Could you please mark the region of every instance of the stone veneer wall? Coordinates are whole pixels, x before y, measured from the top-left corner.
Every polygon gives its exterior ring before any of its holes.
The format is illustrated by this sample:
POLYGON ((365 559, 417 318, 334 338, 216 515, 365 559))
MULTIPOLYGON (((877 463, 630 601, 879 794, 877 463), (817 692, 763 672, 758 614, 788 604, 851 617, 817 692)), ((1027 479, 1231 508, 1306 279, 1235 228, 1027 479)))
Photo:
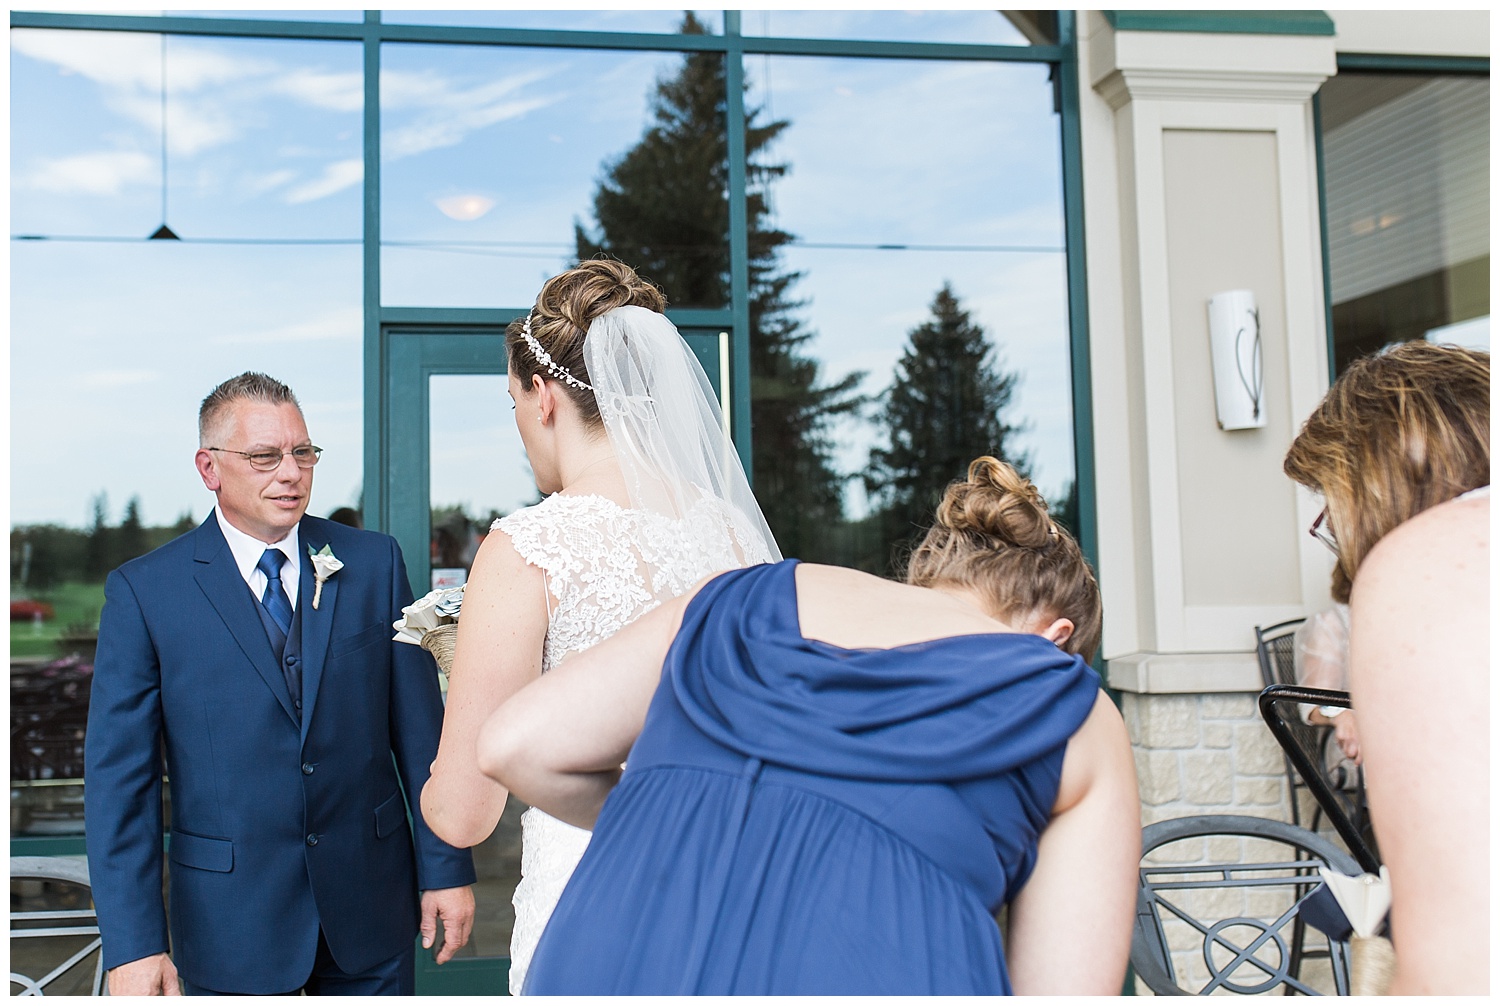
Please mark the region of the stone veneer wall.
MULTIPOLYGON (((1237 814, 1291 821, 1284 757, 1256 708, 1256 692, 1138 694, 1124 691, 1121 706, 1136 761, 1143 825, 1169 819, 1209 814, 1237 814)), ((1179 864, 1286 861, 1286 846, 1232 835, 1182 841, 1156 851, 1147 862, 1179 864)), ((1290 888, 1259 890, 1227 890, 1175 895, 1186 910, 1212 920, 1241 915, 1270 921, 1277 918, 1290 907, 1290 888)), ((1169 918, 1164 922, 1175 969, 1184 986, 1199 988, 1211 978, 1202 955, 1202 937, 1184 923, 1169 918)), ((1328 995, 1333 991, 1327 959, 1305 959, 1301 979, 1328 995)), ((1255 985, 1265 974, 1244 965, 1238 976, 1247 985, 1255 985)), ((1324 946, 1321 935, 1310 931, 1308 946, 1315 950, 1324 946)), ((1225 936, 1249 940, 1257 933, 1227 930, 1225 936)), ((1304 825, 1310 819, 1311 803, 1303 793, 1304 825)), ((1137 982, 1137 994, 1151 994, 1144 984, 1137 982)))
POLYGON ((1132 744, 1142 805, 1142 823, 1199 814, 1239 814, 1291 820, 1283 754, 1258 713, 1255 693, 1140 694, 1123 693, 1122 711, 1132 744))

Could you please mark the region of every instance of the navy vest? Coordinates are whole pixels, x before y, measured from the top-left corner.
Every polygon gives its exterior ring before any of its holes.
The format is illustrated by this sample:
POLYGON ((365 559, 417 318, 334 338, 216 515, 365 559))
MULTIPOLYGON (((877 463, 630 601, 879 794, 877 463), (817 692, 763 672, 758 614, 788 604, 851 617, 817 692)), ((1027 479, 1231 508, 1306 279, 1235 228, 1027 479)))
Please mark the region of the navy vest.
POLYGON ((299 596, 299 603, 295 606, 289 633, 281 650, 278 654, 275 641, 281 637, 280 629, 262 604, 257 599, 255 607, 267 635, 268 643, 274 655, 278 657, 293 708, 300 718, 302 707, 302 665, 301 646, 302 604, 299 596))

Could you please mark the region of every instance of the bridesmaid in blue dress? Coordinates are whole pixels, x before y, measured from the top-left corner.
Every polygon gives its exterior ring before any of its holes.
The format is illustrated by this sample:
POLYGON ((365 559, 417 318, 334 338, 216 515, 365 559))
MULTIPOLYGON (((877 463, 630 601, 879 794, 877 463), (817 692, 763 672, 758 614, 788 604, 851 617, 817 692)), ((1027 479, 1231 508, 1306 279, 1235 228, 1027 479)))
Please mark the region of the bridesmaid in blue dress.
POLYGON ((1118 994, 1127 958, 1139 852, 1139 819, 1132 758, 1122 722, 1088 665, 1101 627, 1097 586, 1073 539, 1053 524, 1031 483, 994 458, 982 458, 946 494, 933 529, 913 556, 906 584, 793 560, 722 573, 527 687, 494 713, 478 743, 481 767, 530 804, 595 833, 542 938, 524 990, 536 994, 1118 994), (994 915, 1008 904, 1008 940, 1003 943, 994 915))

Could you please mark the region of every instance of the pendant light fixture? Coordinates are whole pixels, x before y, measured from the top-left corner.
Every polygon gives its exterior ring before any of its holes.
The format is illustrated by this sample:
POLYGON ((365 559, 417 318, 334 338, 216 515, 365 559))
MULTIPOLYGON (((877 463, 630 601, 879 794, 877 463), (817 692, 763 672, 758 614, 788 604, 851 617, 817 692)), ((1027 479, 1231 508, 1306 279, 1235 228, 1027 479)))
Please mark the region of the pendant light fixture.
POLYGON ((179 236, 167 225, 167 187, 168 183, 167 168, 167 149, 168 139, 167 116, 167 80, 166 33, 160 35, 161 45, 161 91, 160 96, 161 110, 161 225, 147 240, 163 240, 180 241, 179 236))

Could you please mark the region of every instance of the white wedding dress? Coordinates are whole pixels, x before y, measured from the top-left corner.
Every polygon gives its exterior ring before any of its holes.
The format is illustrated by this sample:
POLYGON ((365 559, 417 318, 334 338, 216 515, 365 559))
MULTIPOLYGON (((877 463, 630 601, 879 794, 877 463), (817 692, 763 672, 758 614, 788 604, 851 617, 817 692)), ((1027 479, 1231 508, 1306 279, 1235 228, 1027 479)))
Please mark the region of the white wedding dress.
MULTIPOLYGON (((600 495, 554 496, 495 521, 491 530, 505 531, 524 560, 544 571, 548 592, 549 622, 543 650, 543 674, 572 654, 602 641, 661 602, 681 594, 710 573, 771 560, 760 540, 744 532, 731 509, 715 498, 702 499, 680 520, 651 511, 627 509, 600 495)), ((522 878, 514 893, 515 922, 511 943, 510 992, 519 995, 533 952, 567 882, 587 846, 591 834, 531 808, 522 815, 522 878)))

